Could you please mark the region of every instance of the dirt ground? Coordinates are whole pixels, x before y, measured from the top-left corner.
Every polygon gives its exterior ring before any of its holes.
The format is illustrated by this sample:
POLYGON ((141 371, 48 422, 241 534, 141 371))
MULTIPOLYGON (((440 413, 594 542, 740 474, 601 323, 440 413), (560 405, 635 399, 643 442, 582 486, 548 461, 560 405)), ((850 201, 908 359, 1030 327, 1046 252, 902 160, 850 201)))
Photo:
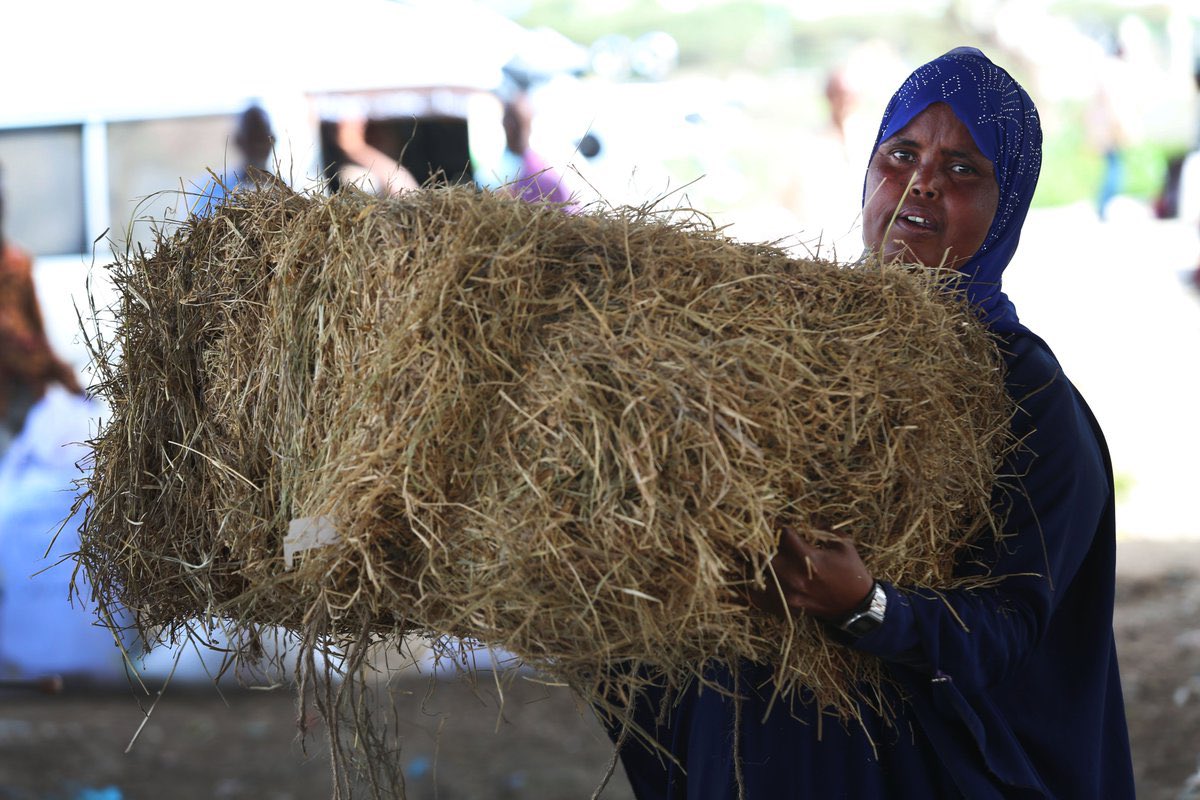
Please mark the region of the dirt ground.
POLYGON ((1119 569, 1117 603, 1114 620, 1139 796, 1142 800, 1200 800, 1200 541, 1171 543, 1130 543, 1119 546, 1119 569))
MULTIPOLYGON (((0 690, 0 800, 192 800, 304 800, 330 797, 331 780, 320 720, 310 715, 306 746, 299 741, 296 702, 292 691, 225 690, 223 698, 212 688, 170 688, 149 718, 129 753, 124 753, 152 698, 134 698, 128 687, 86 690, 68 685, 62 695, 47 696, 16 689, 0 690)), ((400 682, 398 723, 408 795, 413 800, 516 800, 572 800, 589 797, 603 776, 612 751, 600 727, 565 691, 520 678, 507 689, 501 716, 494 686, 484 684, 473 689, 460 682, 432 682, 415 675, 400 682)), ((1200 556, 1200 545, 1147 545, 1123 545, 1116 625, 1140 798, 1150 800, 1200 799, 1200 788, 1184 792, 1200 764, 1200 556)), ((627 800, 633 796, 619 768, 602 795, 607 800, 627 800)))

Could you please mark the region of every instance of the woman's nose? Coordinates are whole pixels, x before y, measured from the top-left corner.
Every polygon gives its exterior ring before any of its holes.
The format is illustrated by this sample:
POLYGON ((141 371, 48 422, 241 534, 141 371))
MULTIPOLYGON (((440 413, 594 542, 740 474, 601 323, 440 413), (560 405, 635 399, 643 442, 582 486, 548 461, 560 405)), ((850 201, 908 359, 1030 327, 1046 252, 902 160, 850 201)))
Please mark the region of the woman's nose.
POLYGON ((914 173, 910 191, 913 195, 929 199, 933 199, 937 197, 940 192, 940 187, 937 180, 935 171, 929 168, 919 169, 914 173))

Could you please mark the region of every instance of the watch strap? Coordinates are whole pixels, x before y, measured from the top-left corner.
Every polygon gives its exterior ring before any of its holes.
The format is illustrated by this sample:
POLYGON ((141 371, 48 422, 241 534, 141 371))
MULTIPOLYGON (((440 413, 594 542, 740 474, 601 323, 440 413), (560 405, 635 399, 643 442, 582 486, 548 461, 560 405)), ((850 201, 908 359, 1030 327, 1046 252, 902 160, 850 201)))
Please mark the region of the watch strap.
POLYGON ((862 636, 878 628, 883 622, 886 613, 887 601, 887 594, 879 582, 875 580, 870 591, 862 603, 847 616, 836 625, 839 629, 856 637, 862 636))

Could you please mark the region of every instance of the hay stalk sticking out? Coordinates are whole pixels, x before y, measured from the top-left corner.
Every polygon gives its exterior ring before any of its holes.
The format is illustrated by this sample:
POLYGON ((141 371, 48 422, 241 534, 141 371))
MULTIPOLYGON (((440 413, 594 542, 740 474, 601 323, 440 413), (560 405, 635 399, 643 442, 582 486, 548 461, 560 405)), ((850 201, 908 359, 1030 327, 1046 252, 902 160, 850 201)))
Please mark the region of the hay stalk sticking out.
POLYGON ((836 644, 808 617, 787 624, 747 608, 745 588, 766 585, 780 524, 852 536, 875 575, 907 586, 948 586, 960 550, 992 523, 988 503, 1010 415, 994 344, 932 272, 794 259, 771 247, 736 244, 700 221, 673 221, 648 209, 573 215, 463 188, 426 189, 386 202, 349 190, 327 199, 275 188, 247 195, 161 239, 153 255, 130 254, 112 267, 120 298, 116 331, 95 347, 99 386, 113 413, 97 440, 80 560, 102 606, 129 609, 139 630, 170 633, 197 616, 290 627, 317 641, 395 640, 411 634, 463 636, 508 649, 592 699, 626 697, 648 669, 678 682, 699 675, 706 660, 774 662, 782 692, 811 688, 816 701, 851 717, 879 678, 871 662, 836 644), (302 552, 294 569, 284 569, 283 542, 291 519, 324 517, 336 528, 337 543, 302 552))

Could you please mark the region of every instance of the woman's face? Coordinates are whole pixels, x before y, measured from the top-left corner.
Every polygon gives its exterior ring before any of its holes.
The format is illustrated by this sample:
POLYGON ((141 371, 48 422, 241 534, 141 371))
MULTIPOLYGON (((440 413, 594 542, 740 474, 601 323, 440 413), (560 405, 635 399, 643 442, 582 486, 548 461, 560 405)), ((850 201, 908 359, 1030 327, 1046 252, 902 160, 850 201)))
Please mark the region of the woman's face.
POLYGON ((873 252, 881 252, 885 261, 900 260, 932 267, 952 267, 970 258, 982 246, 998 206, 999 192, 992 164, 979 150, 966 126, 960 121, 948 105, 935 102, 911 120, 900 132, 881 143, 868 165, 863 220, 864 243, 873 252))

